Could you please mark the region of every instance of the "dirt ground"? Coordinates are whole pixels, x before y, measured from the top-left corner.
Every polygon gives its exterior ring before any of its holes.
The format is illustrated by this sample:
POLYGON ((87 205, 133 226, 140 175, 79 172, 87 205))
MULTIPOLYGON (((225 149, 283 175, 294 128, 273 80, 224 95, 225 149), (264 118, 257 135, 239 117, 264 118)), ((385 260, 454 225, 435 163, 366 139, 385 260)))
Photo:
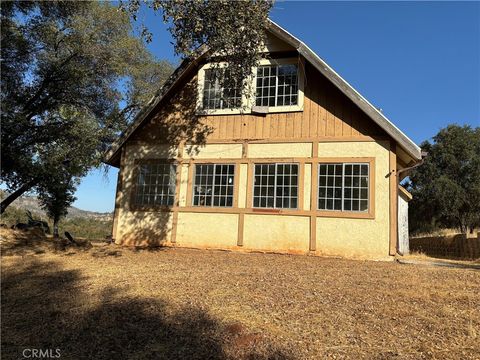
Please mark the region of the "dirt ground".
POLYGON ((73 249, 3 254, 1 266, 2 359, 21 359, 23 349, 59 349, 62 359, 442 359, 480 359, 480 271, 399 264, 391 262, 356 261, 315 257, 166 248, 151 250, 135 250, 97 244, 91 249, 73 249))

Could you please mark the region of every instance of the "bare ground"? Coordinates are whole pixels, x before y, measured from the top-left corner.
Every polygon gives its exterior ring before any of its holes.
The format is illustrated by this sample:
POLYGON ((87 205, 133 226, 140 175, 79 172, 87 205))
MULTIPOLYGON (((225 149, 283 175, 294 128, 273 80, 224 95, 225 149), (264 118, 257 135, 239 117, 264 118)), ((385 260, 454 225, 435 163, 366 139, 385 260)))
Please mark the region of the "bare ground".
POLYGON ((112 245, 96 246, 89 250, 72 249, 2 256, 2 359, 19 359, 24 348, 61 349, 61 359, 396 359, 480 359, 480 270, 454 269, 381 262, 355 261, 314 257, 165 248, 154 251, 122 249, 112 245))

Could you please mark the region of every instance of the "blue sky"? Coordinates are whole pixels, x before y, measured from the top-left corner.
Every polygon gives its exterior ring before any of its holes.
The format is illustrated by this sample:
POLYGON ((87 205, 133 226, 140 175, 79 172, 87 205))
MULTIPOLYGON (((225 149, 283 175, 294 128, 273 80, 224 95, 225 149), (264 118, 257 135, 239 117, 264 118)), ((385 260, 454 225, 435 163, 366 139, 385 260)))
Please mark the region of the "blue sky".
MULTIPOLYGON (((286 2, 277 1, 270 17, 294 35, 301 39, 372 103, 379 108, 403 131, 417 143, 430 138, 449 123, 466 124, 480 127, 480 2, 286 2)), ((98 211, 113 211, 117 170, 112 168, 106 177, 102 171, 94 171, 83 180, 76 193, 77 199, 74 205, 83 209, 98 211)), ((153 43, 148 46, 157 57, 176 62, 170 37, 160 17, 147 12, 140 17, 154 34, 153 43)))

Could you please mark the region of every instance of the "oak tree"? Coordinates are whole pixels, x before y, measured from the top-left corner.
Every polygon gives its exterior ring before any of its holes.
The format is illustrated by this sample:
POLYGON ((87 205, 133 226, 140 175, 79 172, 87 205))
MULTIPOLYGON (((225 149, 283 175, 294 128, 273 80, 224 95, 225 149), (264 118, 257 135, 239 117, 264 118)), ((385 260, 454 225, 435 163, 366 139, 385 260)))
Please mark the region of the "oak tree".
POLYGON ((456 228, 463 232, 472 231, 476 227, 480 226, 480 127, 474 128, 467 126, 449 125, 433 137, 433 142, 426 141, 421 144, 421 149, 429 153, 423 165, 415 169, 410 177, 409 189, 413 195, 413 199, 409 205, 412 231, 427 231, 442 227, 456 228))

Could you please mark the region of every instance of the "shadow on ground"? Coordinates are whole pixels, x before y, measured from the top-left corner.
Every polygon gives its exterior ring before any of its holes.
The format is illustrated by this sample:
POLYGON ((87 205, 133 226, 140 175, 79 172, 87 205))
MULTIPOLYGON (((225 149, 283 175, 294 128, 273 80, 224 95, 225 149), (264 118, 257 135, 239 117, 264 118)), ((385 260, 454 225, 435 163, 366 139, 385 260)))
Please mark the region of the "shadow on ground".
POLYGON ((208 315, 206 311, 191 305, 173 309, 161 299, 148 299, 123 295, 122 287, 105 289, 99 296, 93 296, 86 291, 95 279, 82 277, 81 272, 61 269, 56 262, 33 260, 26 261, 20 259, 2 270, 2 359, 21 359, 23 349, 59 349, 62 359, 230 359, 234 358, 249 359, 289 359, 293 357, 284 350, 274 348, 259 334, 247 333, 242 324, 222 324, 208 315))

